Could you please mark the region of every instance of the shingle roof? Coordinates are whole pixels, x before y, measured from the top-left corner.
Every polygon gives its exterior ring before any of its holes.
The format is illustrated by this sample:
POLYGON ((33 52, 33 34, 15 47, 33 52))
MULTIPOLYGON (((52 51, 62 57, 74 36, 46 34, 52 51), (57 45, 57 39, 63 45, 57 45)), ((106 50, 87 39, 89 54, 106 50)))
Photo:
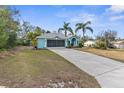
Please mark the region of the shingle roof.
POLYGON ((46 33, 42 35, 37 37, 38 38, 40 38, 53 39, 57 38, 62 39, 66 39, 65 35, 61 33, 46 33))
POLYGON ((59 39, 63 39, 61 40, 66 39, 70 38, 75 37, 79 39, 79 37, 74 35, 75 36, 70 35, 70 36, 65 37, 65 35, 61 33, 44 33, 46 34, 42 34, 42 35, 37 37, 37 40, 39 38, 52 39, 57 39, 55 38, 59 39))
POLYGON ((115 42, 111 42, 114 44, 124 44, 124 41, 113 41, 115 42))

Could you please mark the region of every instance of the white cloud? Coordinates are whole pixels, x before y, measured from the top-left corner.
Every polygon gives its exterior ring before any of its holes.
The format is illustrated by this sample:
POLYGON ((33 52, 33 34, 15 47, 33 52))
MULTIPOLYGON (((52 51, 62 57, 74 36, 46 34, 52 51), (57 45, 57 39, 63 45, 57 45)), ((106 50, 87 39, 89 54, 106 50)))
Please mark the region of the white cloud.
POLYGON ((110 21, 114 21, 124 19, 124 15, 119 15, 121 16, 112 16, 110 19, 110 21))
POLYGON ((67 9, 63 7, 64 8, 60 8, 62 9, 58 12, 57 12, 55 16, 61 18, 67 18, 73 15, 73 12, 65 10, 67 9))
POLYGON ((68 11, 65 9, 63 10, 62 8, 61 12, 59 12, 54 16, 61 18, 65 18, 65 20, 68 20, 66 21, 74 23, 79 22, 92 21, 93 21, 97 19, 95 14, 91 14, 86 12, 87 11, 83 11, 77 12, 78 11, 72 12, 74 11, 68 11))
POLYGON ((68 16, 68 14, 66 13, 58 13, 57 12, 56 17, 63 18, 67 18, 68 16))
POLYGON ((124 5, 112 5, 110 8, 106 9, 106 12, 109 13, 120 13, 124 12, 124 5))
POLYGON ((70 19, 69 21, 72 22, 77 22, 90 21, 95 21, 96 19, 95 15, 86 13, 82 13, 78 15, 71 18, 70 19))
POLYGON ((124 13, 124 5, 114 5, 110 6, 109 8, 107 8, 104 16, 107 16, 108 17, 108 21, 119 21, 123 19, 124 19, 124 15, 121 14, 124 13))

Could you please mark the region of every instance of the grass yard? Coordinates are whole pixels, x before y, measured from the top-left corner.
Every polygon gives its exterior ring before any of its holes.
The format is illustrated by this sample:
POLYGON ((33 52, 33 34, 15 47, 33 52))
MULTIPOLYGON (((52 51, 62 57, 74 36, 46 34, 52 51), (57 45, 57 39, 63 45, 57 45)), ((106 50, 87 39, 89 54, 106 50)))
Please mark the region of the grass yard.
POLYGON ((48 50, 33 50, 29 48, 25 47, 21 47, 19 48, 14 50, 9 53, 10 52, 4 52, 6 53, 1 52, 0 59, 0 86, 13 87, 22 87, 20 88, 27 87, 68 87, 84 87, 88 88, 100 87, 95 78, 82 71, 63 58, 52 52, 48 50))
POLYGON ((104 50, 92 48, 77 48, 77 50, 82 50, 80 51, 88 52, 98 55, 102 56, 116 60, 123 62, 124 62, 124 49, 112 49, 104 50))

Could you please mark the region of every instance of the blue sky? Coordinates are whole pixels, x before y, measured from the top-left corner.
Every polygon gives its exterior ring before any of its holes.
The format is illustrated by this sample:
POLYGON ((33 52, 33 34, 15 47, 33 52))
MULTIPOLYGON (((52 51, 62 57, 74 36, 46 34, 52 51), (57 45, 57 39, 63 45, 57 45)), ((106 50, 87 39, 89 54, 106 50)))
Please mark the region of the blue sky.
MULTIPOLYGON (((75 24, 79 22, 83 22, 90 21, 92 22, 91 26, 94 30, 94 33, 92 34, 89 32, 86 34, 94 37, 95 36, 99 33, 104 30, 110 29, 118 32, 118 36, 122 38, 124 38, 124 6, 118 6, 100 5, 80 5, 82 6, 77 5, 71 6, 72 5, 64 6, 56 6, 58 5, 52 6, 53 5, 49 6, 44 5, 38 6, 31 6, 27 5, 27 6, 22 5, 20 6, 12 6, 19 10, 20 10, 20 12, 22 19, 31 23, 32 25, 39 26, 44 29, 47 30, 53 31, 57 31, 59 27, 62 27, 64 21, 72 23, 70 25, 74 30, 75 28, 75 24)), ((79 32, 78 35, 80 35, 83 33, 79 32)))

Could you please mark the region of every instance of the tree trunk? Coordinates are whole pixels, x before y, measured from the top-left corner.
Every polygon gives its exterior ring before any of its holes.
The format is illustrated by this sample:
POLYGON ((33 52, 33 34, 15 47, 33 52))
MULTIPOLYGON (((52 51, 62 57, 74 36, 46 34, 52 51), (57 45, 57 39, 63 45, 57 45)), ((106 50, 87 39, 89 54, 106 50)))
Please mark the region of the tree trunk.
POLYGON ((65 29, 65 37, 67 37, 67 31, 65 29))
POLYGON ((85 36, 83 31, 83 38, 85 41, 85 36))
POLYGON ((83 28, 83 42, 85 39, 85 32, 83 28))

